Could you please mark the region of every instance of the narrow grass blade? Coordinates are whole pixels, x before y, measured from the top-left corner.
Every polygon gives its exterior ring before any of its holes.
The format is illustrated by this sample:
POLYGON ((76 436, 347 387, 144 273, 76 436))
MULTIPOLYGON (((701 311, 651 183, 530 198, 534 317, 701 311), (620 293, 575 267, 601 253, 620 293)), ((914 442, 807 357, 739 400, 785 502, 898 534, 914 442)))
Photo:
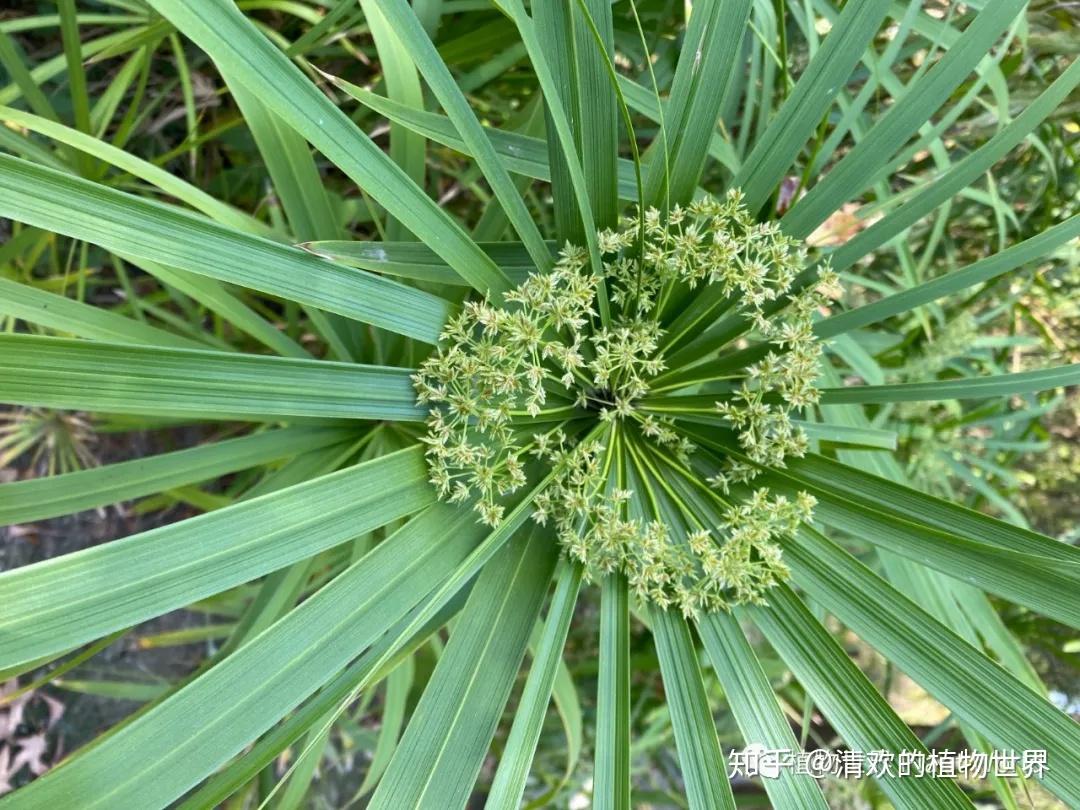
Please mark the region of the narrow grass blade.
POLYGON ((298 810, 303 804, 310 791, 312 782, 316 775, 316 771, 323 759, 332 730, 324 721, 316 725, 308 734, 300 754, 290 766, 290 776, 276 803, 276 810, 298 810))
POLYGON ((911 311, 918 307, 964 290, 978 284, 989 282, 1013 270, 1047 255, 1065 243, 1080 237, 1080 213, 1019 243, 976 262, 968 266, 854 309, 831 316, 816 323, 814 329, 819 338, 825 339, 911 311))
MULTIPOLYGON (((896 431, 865 427, 855 427, 844 425, 838 425, 827 422, 815 422, 793 419, 792 423, 803 430, 810 439, 830 445, 896 450, 898 437, 896 431)), ((714 426, 727 430, 730 424, 717 413, 694 413, 678 417, 682 422, 714 426)))
MULTIPOLYGON (((1006 523, 974 510, 927 494, 873 473, 812 453, 803 458, 789 458, 783 471, 775 470, 766 473, 779 479, 791 479, 802 487, 829 493, 872 511, 880 511, 902 519, 1015 552, 1054 559, 1067 563, 1075 563, 1080 552, 1046 536, 1006 523)), ((723 443, 716 443, 717 435, 693 430, 691 435, 705 446, 713 446, 725 453, 739 454, 736 438, 731 434, 723 443)))
MULTIPOLYGON (((216 806, 247 784, 306 732, 323 724, 341 703, 365 688, 373 686, 413 655, 436 632, 458 613, 468 593, 466 588, 410 636, 404 633, 417 613, 427 604, 422 602, 387 631, 361 656, 338 672, 320 691, 216 773, 179 805, 180 810, 203 810, 216 806)), ((447 508, 437 507, 430 512, 436 512, 443 528, 451 524, 455 514, 447 508)), ((463 531, 478 532, 476 522, 463 525, 463 531)), ((424 520, 426 515, 420 515, 414 522, 424 520)))
POLYGON ((597 691, 596 742, 594 768, 593 805, 598 810, 630 810, 630 675, 629 652, 629 598, 627 581, 620 574, 612 573, 601 582, 600 642, 598 651, 599 671, 597 691))
POLYGON ((796 541, 784 543, 785 558, 791 567, 795 581, 863 639, 885 655, 961 719, 997 747, 1018 750, 1045 749, 1050 766, 1040 781, 1069 805, 1080 804, 1080 726, 1045 699, 936 620, 818 532, 803 527, 796 541))
MULTIPOLYGON (((459 286, 464 283, 435 252, 421 243, 404 242, 324 241, 303 244, 304 248, 340 263, 387 275, 459 286)), ((523 282, 530 272, 535 272, 535 266, 529 254, 519 242, 479 242, 479 246, 515 284, 523 282)), ((555 242, 547 242, 548 250, 553 256, 556 248, 555 242)))
MULTIPOLYGON (((621 74, 618 78, 623 97, 629 107, 649 120, 658 123, 666 113, 667 101, 659 101, 652 90, 621 74)), ((714 132, 709 139, 707 154, 733 174, 739 170, 739 159, 730 143, 719 132, 714 132)))
POLYGON ((514 719, 485 804, 491 810, 520 806, 530 768, 539 739, 543 722, 556 683, 563 651, 582 581, 582 570, 579 565, 562 561, 556 581, 556 587, 544 625, 540 642, 533 656, 533 661, 520 699, 514 714, 514 719))
POLYGON ((86 304, 30 285, 0 278, 0 314, 81 338, 177 348, 201 349, 206 348, 205 344, 149 325, 105 309, 86 304))
POLYGON ((311 359, 312 354, 242 300, 237 292, 232 291, 223 283, 214 278, 189 272, 173 267, 167 267, 158 263, 121 254, 121 258, 145 271, 173 289, 184 294, 227 321, 234 327, 284 357, 311 359))
MULTIPOLYGON (((896 583, 902 584, 908 594, 933 611, 939 621, 946 623, 973 644, 978 644, 980 639, 1005 667, 1038 692, 1045 693, 1045 688, 1026 657, 1018 639, 1007 629, 986 594, 957 580, 945 576, 890 552, 879 552, 883 568, 896 583)), ((873 475, 858 488, 858 494, 869 497, 883 479, 894 486, 885 507, 904 510, 913 499, 921 507, 905 519, 942 527, 948 531, 1016 550, 1039 549, 1036 553, 1048 556, 1070 552, 1062 544, 1030 532, 1017 532, 1015 527, 992 519, 981 513, 930 497, 907 487, 906 477, 896 458, 890 454, 869 453, 852 460, 844 450, 837 453, 840 461, 873 475)), ((870 424, 862 409, 856 406, 834 406, 827 409, 829 420, 855 426, 870 424)), ((834 382, 840 377, 833 369, 826 369, 825 381, 834 382)), ((972 732, 971 741, 984 749, 989 747, 983 739, 972 732)), ((845 477, 842 472, 836 476, 838 489, 845 477)))
POLYGON ((261 101, 323 153, 421 240, 429 244, 458 272, 481 292, 499 293, 509 289, 507 281, 475 245, 465 232, 443 211, 404 172, 287 59, 229 0, 209 0, 195 5, 177 0, 151 0, 151 5, 223 67, 258 94, 261 101))
POLYGON ((0 575, 0 596, 7 607, 0 621, 0 667, 67 649, 211 595, 311 555, 429 505, 435 496, 428 484, 421 449, 413 448, 200 516, 0 575), (60 602, 53 596, 59 589, 66 597, 60 602))
MULTIPOLYGON (((460 136, 450 119, 440 114, 413 109, 336 77, 329 77, 333 83, 363 105, 394 122, 464 155, 472 156, 468 145, 460 136)), ((544 139, 502 129, 483 127, 484 131, 500 160, 510 172, 526 177, 547 181, 552 180, 547 144, 544 139)), ((617 162, 617 187, 620 200, 638 200, 634 167, 631 161, 620 158, 617 162)))
POLYGON ((722 89, 727 87, 741 53, 741 46, 750 12, 751 0, 707 0, 694 5, 673 82, 670 97, 663 113, 670 144, 655 142, 651 148, 646 185, 646 204, 663 207, 667 202, 685 204, 689 202, 699 181, 709 148, 716 132, 723 95, 722 89), (669 148, 670 181, 668 190, 664 188, 665 160, 655 152, 669 148))
POLYGON ((888 385, 863 385, 821 389, 821 402, 825 405, 863 403, 882 403, 992 398, 1050 390, 1061 387, 1080 384, 1080 363, 1060 367, 992 376, 916 383, 903 383, 888 385))
MULTIPOLYGON (((542 86, 545 112, 545 130, 549 135, 556 127, 555 113, 562 109, 568 117, 577 112, 577 62, 574 52, 573 15, 576 9, 573 1, 537 4, 533 10, 535 25, 535 35, 549 65, 552 81, 547 87, 542 86), (557 106, 554 111, 548 100, 550 94, 557 106)), ((558 138, 548 138, 546 146, 551 177, 552 197, 556 202, 553 213, 556 238, 561 242, 581 243, 583 236, 584 222, 570 174, 569 161, 578 157, 576 142, 579 132, 572 130, 575 141, 574 152, 567 152, 565 144, 558 138)))
POLYGON ((540 611, 557 555, 557 548, 546 533, 533 529, 508 542, 482 571, 391 762, 369 805, 372 810, 395 810, 400 807, 437 808, 465 806, 522 662, 532 626, 540 611))
MULTIPOLYGON (((737 722, 746 745, 759 744, 770 750, 798 752, 801 748, 753 649, 747 641, 736 618, 728 612, 715 612, 698 617, 697 625, 702 641, 726 695, 728 705, 737 722)), ((785 768, 774 778, 763 780, 763 784, 774 806, 780 810, 829 810, 815 779, 785 768)))
POLYGON ((338 428, 289 427, 172 452, 49 477, 17 481, 0 485, 0 525, 32 522, 130 500, 185 485, 193 484, 297 454, 344 442, 354 434, 349 430, 338 428))
POLYGON ((956 41, 952 43, 933 67, 906 87, 903 94, 853 147, 804 198, 798 201, 782 219, 785 231, 803 239, 845 202, 854 198, 868 186, 882 162, 892 156, 935 112, 987 54, 996 40, 1025 5, 1025 0, 1006 0, 981 10, 956 41))
POLYGON ((422 421, 425 411, 417 405, 407 369, 205 351, 155 348, 23 335, 0 335, 0 402, 93 411, 207 419, 256 420, 274 421, 285 417, 367 419, 422 421))
POLYGON ((459 87, 411 8, 405 0, 364 0, 376 5, 408 48, 409 55, 417 66, 469 149, 516 232, 540 270, 546 270, 551 264, 550 253, 526 205, 459 87))
MULTIPOLYGON (((906 750, 927 754, 926 748, 828 632, 811 614, 788 586, 780 585, 770 590, 767 606, 740 609, 739 613, 751 619, 760 629, 851 749, 865 752, 883 750, 898 755, 906 750)), ((877 782, 895 806, 920 810, 973 809, 973 805, 953 782, 936 777, 911 778, 898 776, 895 766, 877 782)))
MULTIPOLYGON (((40 78, 41 70, 36 77, 28 69, 15 44, 15 40, 5 32, 0 31, 0 63, 13 84, 4 90, 14 91, 0 94, 5 105, 22 95, 33 111, 45 119, 59 120, 55 110, 41 89, 40 78)), ((63 69, 67 63, 66 54, 59 56, 58 68, 63 69)))
POLYGON ((301 250, 228 229, 192 214, 0 154, 0 215, 102 246, 116 253, 154 261, 321 308, 434 344, 450 311, 450 304, 432 295, 354 269, 335 266, 301 250))
POLYGON ((735 803, 708 702, 695 648, 686 620, 675 611, 652 608, 649 612, 652 630, 665 687, 665 693, 675 735, 680 764, 690 808, 735 810, 735 803))
POLYGON ((890 0, 863 0, 863 2, 845 4, 837 21, 786 100, 757 141, 732 184, 744 190, 746 206, 755 212, 762 207, 834 102, 836 91, 846 82, 865 49, 872 41, 890 5, 890 0))
POLYGON ((898 438, 896 431, 872 428, 858 428, 841 425, 835 425, 824 422, 810 422, 803 420, 792 420, 793 424, 802 429, 811 440, 827 444, 891 450, 896 450, 898 438))
MULTIPOLYGON (((257 94, 251 92, 239 81, 223 72, 232 94, 255 141, 271 179, 276 196, 280 201, 295 240, 336 239, 343 235, 338 213, 334 210, 308 144, 299 134, 263 105, 257 94)), ((316 330, 329 344, 336 358, 345 361, 355 359, 346 342, 349 324, 336 315, 329 315, 309 306, 307 312, 316 330)))
POLYGON ((586 183, 597 226, 603 228, 616 226, 619 212, 618 199, 617 166, 619 151, 619 121, 616 97, 608 71, 608 62, 614 59, 614 35, 611 3, 606 0, 577 0, 568 4, 573 33, 573 49, 576 66, 575 92, 577 108, 574 119, 576 124, 581 152, 586 183), (601 41, 596 42, 591 25, 601 41))
MULTIPOLYGON (((107 52, 116 54, 139 47, 147 41, 156 41, 167 32, 167 24, 162 21, 144 26, 137 26, 84 41, 82 45, 82 56, 87 59, 107 52)), ((62 53, 40 63, 29 71, 28 80, 24 86, 16 81, 0 89, 0 105, 9 105, 23 96, 24 87, 40 88, 66 69, 66 58, 62 53)), ((55 118, 55 114, 30 105, 36 113, 47 118, 55 118)), ((0 34, 0 48, 6 39, 0 34)))
MULTIPOLYGON (((401 28, 388 20, 378 4, 370 0, 359 0, 374 42, 387 95, 407 107, 423 111, 425 104, 420 76, 401 28)), ((426 142, 424 137, 392 121, 390 127, 390 156, 421 190, 425 187, 426 163, 426 142)), ((407 231, 396 218, 387 222, 386 237, 392 240, 408 239, 407 231)))
POLYGON ((272 229, 261 221, 215 198, 173 174, 108 143, 45 118, 9 107, 0 107, 0 120, 45 136, 50 139, 74 148, 144 181, 220 223, 234 229, 268 237, 273 235, 272 229))
POLYGON ((883 549, 900 555, 1036 611, 1074 628, 1080 628, 1080 553, 1070 546, 1063 547, 1072 552, 1073 562, 1011 550, 959 536, 900 519, 894 514, 875 511, 821 489, 807 490, 771 476, 761 481, 775 491, 793 497, 801 491, 808 491, 820 500, 814 519, 883 549))
POLYGON ((1080 82, 1080 59, 1073 61, 1058 78, 1017 116, 986 143, 968 155, 881 220, 860 233, 831 254, 831 265, 839 272, 847 269, 862 257, 895 237, 962 191, 1018 145, 1066 100, 1080 82))
MULTIPOLYGON (((526 12, 521 0, 496 0, 496 5, 513 20, 525 45, 542 90, 549 115, 549 120, 556 132, 557 140, 563 155, 583 228, 583 237, 589 252, 591 264, 595 272, 600 272, 602 265, 596 233, 596 221, 590 201, 586 179, 576 145, 575 135, 567 108, 558 90, 558 84, 533 22, 526 12)), ((606 324, 609 318, 607 297, 602 293, 598 298, 601 321, 606 324)))
POLYGON ((445 511, 435 510, 408 524, 275 625, 123 729, 34 782, 18 797, 32 806, 80 806, 88 810, 129 806, 166 806, 264 732, 389 630, 468 553, 477 538, 466 511, 448 522, 445 511), (451 529, 443 542, 430 544, 431 531, 451 529))
MULTIPOLYGON (((550 484, 552 477, 550 473, 518 501, 498 525, 481 540, 462 562, 430 595, 428 600, 416 613, 402 631, 404 636, 411 636, 424 626, 469 586, 476 576, 500 551, 522 526, 532 513, 534 499, 550 484)), ((388 665, 394 653, 392 647, 372 664, 377 669, 382 669, 388 665)), ((459 513, 468 511, 458 509, 459 513)))
POLYGON ((401 731, 404 727, 410 693, 415 681, 415 659, 408 658, 394 669, 386 679, 386 689, 381 709, 379 734, 363 781, 355 793, 357 797, 366 795, 375 788, 393 757, 399 743, 401 731))
POLYGON ((71 679, 61 678, 53 681, 51 685, 62 690, 116 700, 124 700, 142 703, 158 698, 168 687, 168 682, 145 682, 114 679, 103 680, 71 679))
POLYGON ((259 96, 224 70, 223 75, 242 114, 245 124, 253 136, 293 235, 298 241, 338 238, 342 235, 338 222, 307 142, 263 104, 259 96))

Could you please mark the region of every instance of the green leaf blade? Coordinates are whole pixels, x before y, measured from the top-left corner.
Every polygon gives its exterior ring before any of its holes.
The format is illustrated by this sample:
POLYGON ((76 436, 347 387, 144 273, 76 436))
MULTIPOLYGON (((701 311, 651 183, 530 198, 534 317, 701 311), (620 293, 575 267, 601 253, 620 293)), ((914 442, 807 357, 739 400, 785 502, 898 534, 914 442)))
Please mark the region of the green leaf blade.
POLYGON ((98 244, 109 250, 179 268, 321 308, 431 343, 435 343, 452 306, 438 297, 357 270, 337 266, 302 251, 249 234, 237 232, 184 211, 120 192, 0 153, 0 215, 75 238, 98 244))
POLYGON ((0 620, 0 667, 60 652, 103 635, 201 599, 284 566, 430 505, 434 498, 420 448, 412 448, 277 492, 196 517, 0 575, 0 598, 8 606, 0 620), (66 595, 61 603, 53 597, 58 588, 66 595))
POLYGON ((0 336, 0 402, 65 409, 202 419, 274 421, 285 418, 318 419, 375 419, 423 421, 424 411, 416 404, 408 369, 208 351, 155 348, 15 334, 0 336))

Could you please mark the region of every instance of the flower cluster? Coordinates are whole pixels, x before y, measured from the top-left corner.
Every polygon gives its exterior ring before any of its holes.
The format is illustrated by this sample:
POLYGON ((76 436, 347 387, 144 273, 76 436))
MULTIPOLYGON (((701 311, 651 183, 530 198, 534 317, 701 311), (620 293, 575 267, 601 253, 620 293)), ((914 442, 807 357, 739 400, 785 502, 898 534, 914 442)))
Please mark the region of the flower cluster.
POLYGON ((800 522, 810 520, 815 502, 812 496, 802 492, 794 502, 783 496, 772 497, 766 488, 758 488, 746 501, 728 506, 722 522, 711 531, 703 528, 688 533, 683 541, 676 541, 668 527, 658 521, 651 521, 635 534, 625 550, 625 562, 622 567, 637 598, 667 608, 676 604, 688 618, 700 611, 716 611, 734 604, 764 602, 763 593, 789 575, 775 538, 794 532, 800 522))
POLYGON ((564 409, 589 398, 594 389, 583 352, 583 332, 593 316, 598 279, 585 272, 585 259, 580 251, 568 247, 551 273, 531 275, 520 287, 507 295, 507 303, 517 306, 502 308, 486 302, 466 302, 461 314, 451 319, 442 335, 443 344, 413 378, 419 403, 432 405, 428 421, 427 450, 431 480, 442 498, 461 503, 476 496, 476 507, 485 523, 495 525, 502 519, 504 508, 497 500, 519 488, 525 481, 522 455, 542 438, 523 444, 528 435, 513 426, 513 416, 540 417, 551 395, 558 396, 564 409))
MULTIPOLYGON (((808 447, 807 436, 791 420, 791 412, 817 404, 820 394, 815 382, 822 349, 813 334, 813 314, 830 299, 836 288, 835 274, 826 270, 819 275, 818 283, 790 297, 791 303, 782 322, 765 321, 756 326, 763 340, 778 348, 768 352, 763 359, 747 368, 747 375, 732 398, 717 403, 718 412, 738 431, 740 444, 753 464, 765 467, 783 467, 785 457, 803 457, 808 447)), ((730 459, 725 470, 711 480, 721 490, 728 493, 731 482, 749 482, 756 474, 757 467, 730 459)), ((750 316, 759 321, 761 313, 751 311, 750 316)))
MULTIPOLYGON (((899 381, 926 382, 933 379, 957 359, 970 352, 978 337, 978 321, 972 313, 965 311, 951 316, 942 329, 923 345, 920 351, 903 366, 892 372, 890 376, 899 381)), ((931 424, 945 412, 957 418, 963 413, 960 403, 954 400, 935 403, 923 402, 898 402, 895 412, 895 418, 917 425, 931 424)))
POLYGON ((787 569, 781 559, 780 547, 775 542, 777 538, 793 533, 800 523, 811 521, 816 500, 810 493, 800 492, 793 501, 782 495, 771 496, 767 488, 757 488, 747 500, 729 507, 719 528, 728 535, 717 563, 717 579, 728 582, 735 593, 734 602, 761 602, 763 592, 788 576, 787 569))
POLYGON ((787 574, 775 539, 810 517, 813 504, 808 495, 791 502, 759 488, 743 501, 731 500, 730 483, 751 480, 760 466, 782 466, 785 456, 804 454, 808 440, 791 422, 790 411, 817 403, 816 376, 820 350, 812 335, 812 317, 838 284, 827 269, 810 288, 795 293, 794 284, 806 261, 803 249, 771 223, 756 223, 743 206, 739 192, 732 192, 722 199, 706 198, 663 214, 653 209, 599 234, 601 268, 591 267, 587 251, 567 244, 551 271, 531 275, 501 302, 470 302, 447 324, 439 347, 413 378, 419 401, 429 406, 427 449, 431 480, 443 499, 472 503, 484 522, 496 526, 504 515, 504 498, 525 485, 532 464, 545 469, 549 482, 533 499, 533 518, 553 527, 566 554, 581 563, 590 579, 617 571, 627 576, 636 595, 662 607, 677 606, 687 614, 761 600, 764 592, 787 574), (736 431, 748 464, 731 461, 711 479, 724 494, 714 496, 726 515, 720 525, 688 532, 669 526, 646 508, 612 471, 612 437, 621 430, 617 464, 626 465, 625 446, 634 445, 687 473, 695 444, 680 432, 677 420, 649 411, 650 382, 665 372, 663 324, 672 322, 681 304, 707 291, 722 314, 745 318, 750 340, 769 345, 765 357, 750 367, 733 397, 717 404, 721 415, 736 431), (611 311, 601 318, 600 295, 606 296, 611 311))
POLYGON ((605 488, 604 445, 593 438, 573 444, 560 428, 541 435, 531 453, 547 461, 553 473, 553 482, 536 497, 533 517, 543 525, 552 524, 567 555, 583 564, 590 580, 615 571, 624 572, 636 597, 665 609, 675 604, 687 615, 721 609, 733 603, 762 602, 762 593, 788 575, 775 538, 793 532, 800 521, 810 521, 815 500, 804 492, 793 501, 760 487, 745 501, 728 506, 714 533, 701 528, 678 540, 662 521, 631 518, 625 515, 633 494, 628 488, 605 488))
POLYGON ((979 336, 977 319, 972 313, 965 311, 951 317, 942 330, 925 345, 919 354, 909 361, 903 372, 904 378, 917 382, 925 382, 946 368, 951 361, 969 351, 979 336))

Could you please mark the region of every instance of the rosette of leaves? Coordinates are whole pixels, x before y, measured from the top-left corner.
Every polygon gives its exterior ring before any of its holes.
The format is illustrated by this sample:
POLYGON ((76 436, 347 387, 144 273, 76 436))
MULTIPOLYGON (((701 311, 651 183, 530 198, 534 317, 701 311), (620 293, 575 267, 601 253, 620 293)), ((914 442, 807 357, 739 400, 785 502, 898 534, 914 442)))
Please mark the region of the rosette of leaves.
MULTIPOLYGON (((924 747, 826 628, 829 615, 948 706, 970 747, 1047 750, 1046 789, 1080 805, 1080 731, 1050 703, 986 594, 1075 627, 1080 625, 1080 567, 1077 549, 911 488, 893 454, 895 434, 868 421, 889 403, 947 400, 983 402, 1077 383, 1076 365, 983 376, 927 367, 928 379, 888 385, 877 362, 923 309, 1036 261, 1080 234, 1076 216, 971 264, 931 277, 877 273, 879 263, 923 270, 941 255, 949 204, 1025 141, 1080 84, 1080 64, 1062 59, 1040 94, 1001 116, 997 130, 964 153, 950 150, 947 131, 992 89, 999 94, 1024 3, 998 0, 938 20, 913 3, 794 3, 778 21, 772 4, 702 0, 686 20, 593 0, 455 9, 385 0, 340 5, 289 44, 226 0, 153 0, 116 24, 131 27, 107 55, 163 35, 210 59, 254 137, 284 216, 242 210, 94 135, 74 4, 61 4, 74 128, 45 113, 38 85, 56 73, 24 68, 4 95, 0 214, 16 223, 16 251, 64 238, 196 302, 244 348, 165 309, 101 307, 12 279, 0 280, 2 311, 21 326, 0 336, 0 400, 16 405, 134 416, 151 425, 178 421, 248 425, 245 435, 168 454, 0 487, 0 516, 14 524, 164 492, 245 470, 224 506, 190 519, 0 575, 0 668, 6 677, 82 661, 130 626, 190 604, 219 610, 230 635, 199 669, 57 768, 2 801, 4 807, 210 807, 226 801, 298 805, 324 751, 385 680, 384 721, 363 793, 371 808, 461 807, 484 790, 488 808, 550 800, 564 776, 539 786, 528 773, 550 702, 563 710, 568 774, 582 765, 579 695, 559 664, 586 573, 598 583, 597 678, 576 684, 596 696, 591 795, 598 808, 631 807, 630 622, 646 624, 654 641, 689 806, 734 807, 714 714, 729 711, 746 742, 797 750, 799 742, 760 662, 759 631, 846 747, 897 752, 924 747), (385 76, 385 96, 335 79, 334 88, 391 121, 388 153, 316 84, 317 48, 342 32, 370 33, 385 76), (482 125, 462 88, 481 80, 467 33, 483 29, 485 46, 513 48, 482 63, 486 77, 514 68, 532 94, 518 128, 482 125), (434 142, 474 161, 467 187, 492 196, 477 221, 459 221, 427 193, 425 151, 434 142), (810 234, 850 201, 874 201, 881 217, 826 254, 800 252, 810 234), (411 701, 414 651, 442 650, 425 688, 411 701), (825 269, 880 294, 847 307, 825 269), (928 153, 937 171, 893 185, 897 171, 928 153), (755 262, 748 233, 764 234, 772 248, 755 262), (671 65, 654 76, 651 41, 671 65), (697 255, 715 244, 730 254, 714 263, 697 255), (710 706, 706 685, 722 685, 725 703, 710 706), (482 770, 500 727, 497 763, 482 770)), ((953 780, 882 775, 877 786, 896 807, 972 807, 972 797, 953 780)), ((818 784, 790 770, 763 785, 777 808, 824 807, 818 784)), ((992 785, 1011 804, 1010 783, 992 785)))

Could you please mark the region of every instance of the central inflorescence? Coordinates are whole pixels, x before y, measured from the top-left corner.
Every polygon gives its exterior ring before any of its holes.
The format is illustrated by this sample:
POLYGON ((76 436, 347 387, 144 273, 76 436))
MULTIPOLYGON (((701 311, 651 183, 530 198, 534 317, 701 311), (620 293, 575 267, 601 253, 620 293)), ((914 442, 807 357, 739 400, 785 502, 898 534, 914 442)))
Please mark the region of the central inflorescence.
POLYGON ((805 454, 808 438, 790 419, 791 411, 817 403, 817 368, 821 350, 812 332, 813 316, 839 286, 828 269, 818 272, 814 283, 796 290, 796 280, 805 265, 805 251, 773 223, 756 223, 743 206, 738 191, 721 200, 705 198, 663 216, 653 208, 598 237, 602 271, 593 271, 587 250, 567 244, 551 272, 532 274, 501 302, 468 302, 446 327, 439 347, 413 378, 420 402, 429 406, 427 443, 430 477, 443 500, 473 503, 483 522, 495 526, 504 518, 505 500, 534 477, 540 488, 531 502, 535 521, 553 526, 564 549, 593 578, 617 571, 626 575, 637 597, 665 608, 676 604, 687 615, 746 602, 762 602, 765 591, 788 574, 775 540, 811 516, 814 500, 803 492, 794 501, 748 485, 763 468, 783 467, 785 457, 805 454), (719 394, 712 420, 735 433, 738 453, 694 461, 698 449, 677 420, 650 404, 651 384, 672 371, 665 362, 665 329, 696 296, 709 294, 719 315, 742 319, 743 344, 731 348, 732 357, 752 342, 764 345, 757 362, 724 375, 727 394, 719 394), (721 511, 713 522, 646 491, 660 466, 705 491, 721 511), (664 519, 674 504, 678 519, 664 519))

